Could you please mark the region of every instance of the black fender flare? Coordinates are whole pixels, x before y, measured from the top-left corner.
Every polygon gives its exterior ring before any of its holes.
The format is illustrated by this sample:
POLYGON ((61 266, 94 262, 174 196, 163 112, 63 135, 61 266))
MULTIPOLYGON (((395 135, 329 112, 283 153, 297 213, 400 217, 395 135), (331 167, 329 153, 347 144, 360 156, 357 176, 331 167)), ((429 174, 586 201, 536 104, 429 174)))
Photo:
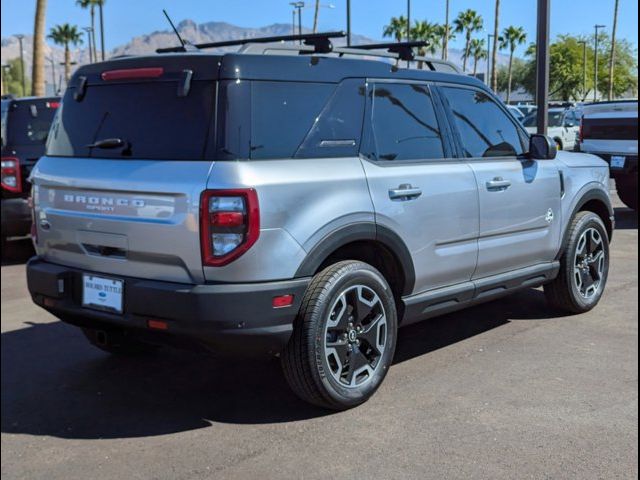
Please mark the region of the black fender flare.
POLYGON ((415 270, 412 258, 408 248, 399 235, 389 228, 370 222, 359 222, 338 228, 327 235, 311 249, 296 272, 296 277, 306 277, 313 276, 324 261, 331 253, 348 244, 358 241, 375 241, 386 247, 397 259, 404 275, 404 288, 402 294, 407 295, 412 293, 415 283, 415 270))
POLYGON ((609 234, 609 241, 612 241, 613 232, 615 229, 615 214, 610 199, 605 192, 599 189, 591 189, 584 193, 577 202, 570 215, 561 242, 559 251, 555 260, 559 260, 564 251, 568 241, 569 230, 571 221, 577 213, 581 211, 586 204, 592 200, 596 200, 602 203, 606 208, 609 214, 610 229, 609 234))

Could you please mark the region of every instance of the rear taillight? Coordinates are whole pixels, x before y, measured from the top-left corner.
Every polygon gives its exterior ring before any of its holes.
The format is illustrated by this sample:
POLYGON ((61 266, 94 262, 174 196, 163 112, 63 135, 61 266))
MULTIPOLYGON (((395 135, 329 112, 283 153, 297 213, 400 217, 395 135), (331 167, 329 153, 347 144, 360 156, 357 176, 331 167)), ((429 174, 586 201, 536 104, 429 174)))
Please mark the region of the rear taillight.
POLYGON ((3 189, 15 193, 20 193, 22 190, 22 185, 19 159, 15 157, 1 157, 0 182, 3 189))
POLYGON ((204 266, 223 266, 236 259, 249 249, 258 239, 260 226, 259 221, 259 209, 257 193, 252 189, 236 189, 232 190, 205 190, 201 196, 200 217, 202 260, 204 266))
POLYGON ((583 142, 584 137, 583 133, 584 125, 584 118, 582 117, 580 121, 578 136, 578 140, 579 142, 583 142))

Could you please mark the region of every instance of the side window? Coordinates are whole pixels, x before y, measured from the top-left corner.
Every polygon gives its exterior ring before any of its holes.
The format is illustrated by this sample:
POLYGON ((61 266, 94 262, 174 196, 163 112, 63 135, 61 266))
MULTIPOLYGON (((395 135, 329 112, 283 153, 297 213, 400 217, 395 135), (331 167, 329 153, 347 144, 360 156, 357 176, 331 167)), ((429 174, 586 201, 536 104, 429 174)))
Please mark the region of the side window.
POLYGON ((251 84, 251 128, 250 159, 264 159, 293 158, 296 152, 310 130, 324 106, 336 87, 334 84, 256 81, 251 84))
POLYGON ((524 151, 519 131, 513 122, 494 100, 481 91, 465 88, 444 87, 442 91, 447 99, 455 118, 455 123, 460 134, 462 144, 467 157, 497 157, 522 155, 524 151))
POLYGON ((440 129, 437 120, 430 91, 426 85, 414 84, 395 84, 382 83, 374 85, 372 99, 371 128, 370 155, 376 160, 407 160, 444 158, 444 152, 440 129))
POLYGON ((364 80, 350 79, 340 83, 329 100, 315 120, 312 127, 296 153, 296 157, 303 158, 357 156, 359 147, 363 120, 365 98, 364 80))

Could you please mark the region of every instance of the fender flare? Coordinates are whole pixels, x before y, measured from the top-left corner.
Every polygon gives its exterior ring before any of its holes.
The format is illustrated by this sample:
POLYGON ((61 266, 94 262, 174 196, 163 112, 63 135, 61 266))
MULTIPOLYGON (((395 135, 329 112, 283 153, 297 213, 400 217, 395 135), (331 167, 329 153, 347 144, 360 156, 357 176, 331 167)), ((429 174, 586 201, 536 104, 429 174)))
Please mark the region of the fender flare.
POLYGON ((559 260, 563 253, 567 244, 570 226, 572 220, 579 211, 581 211, 585 204, 593 200, 599 201, 606 207, 609 214, 609 219, 611 226, 609 234, 609 241, 611 242, 614 229, 615 231, 615 214, 610 199, 604 191, 600 189, 590 189, 582 195, 575 205, 569 216, 569 220, 565 228, 559 250, 555 260, 559 260))
POLYGON ((397 259, 404 275, 404 288, 402 294, 407 295, 412 293, 415 283, 415 270, 412 258, 408 248, 400 236, 390 229, 372 222, 359 222, 338 228, 327 235, 310 250, 296 272, 296 277, 306 277, 313 276, 320 266, 331 253, 348 244, 358 241, 375 241, 386 247, 397 259))

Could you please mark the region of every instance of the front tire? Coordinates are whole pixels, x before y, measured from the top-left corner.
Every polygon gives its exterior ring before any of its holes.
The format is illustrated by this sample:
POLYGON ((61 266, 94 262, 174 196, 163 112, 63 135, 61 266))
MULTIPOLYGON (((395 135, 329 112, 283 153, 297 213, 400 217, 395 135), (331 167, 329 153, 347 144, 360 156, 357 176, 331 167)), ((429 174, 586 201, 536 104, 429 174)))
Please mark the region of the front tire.
POLYGON ((397 314, 392 291, 383 276, 373 266, 357 261, 343 261, 330 266, 315 276, 307 289, 295 324, 292 336, 282 355, 282 365, 285 376, 293 391, 302 399, 317 406, 337 410, 352 408, 368 400, 381 384, 392 362, 397 338, 397 314))
POLYGON ((576 214, 569 228, 567 244, 560 260, 561 265, 558 277, 550 283, 544 286, 544 291, 549 304, 556 309, 571 313, 581 313, 589 311, 597 305, 603 293, 608 276, 609 266, 609 240, 606 228, 600 217, 591 212, 584 211, 576 214))

